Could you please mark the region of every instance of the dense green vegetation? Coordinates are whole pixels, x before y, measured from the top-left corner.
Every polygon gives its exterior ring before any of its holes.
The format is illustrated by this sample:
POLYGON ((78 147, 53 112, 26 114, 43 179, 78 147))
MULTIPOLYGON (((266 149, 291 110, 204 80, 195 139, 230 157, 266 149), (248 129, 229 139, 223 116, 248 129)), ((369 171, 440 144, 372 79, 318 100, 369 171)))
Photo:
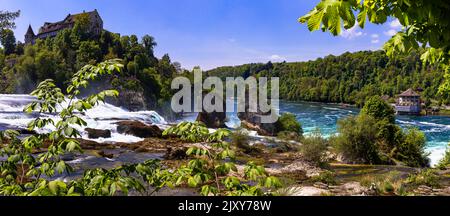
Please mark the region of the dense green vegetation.
POLYGON ((100 168, 84 170, 83 176, 66 182, 59 180, 50 181, 46 178, 59 174, 73 172, 73 168, 60 157, 66 153, 82 153, 82 148, 79 141, 80 133, 73 125, 86 126, 86 121, 77 114, 86 111, 105 101, 106 97, 117 97, 119 92, 115 90, 105 90, 83 97, 80 90, 86 87, 90 82, 120 71, 124 67, 116 60, 110 60, 94 65, 86 65, 74 75, 64 92, 50 79, 43 80, 31 94, 39 99, 25 107, 24 111, 28 113, 34 112, 56 114, 60 117, 56 122, 49 117, 38 117, 32 120, 28 125, 29 130, 41 129, 50 125, 56 127, 53 131, 28 136, 23 139, 19 138, 19 132, 14 130, 0 131, 0 156, 7 158, 0 161, 0 195, 61 196, 87 196, 126 195, 132 192, 149 195, 163 187, 189 186, 199 188, 202 195, 268 195, 272 193, 270 189, 282 187, 280 181, 275 177, 268 175, 263 166, 257 165, 251 162, 244 165, 243 177, 237 177, 237 168, 234 162, 235 153, 230 144, 223 140, 231 134, 227 129, 220 129, 210 134, 208 129, 200 123, 183 122, 164 131, 164 135, 176 136, 187 142, 202 142, 202 144, 191 146, 185 153, 192 158, 188 162, 174 169, 169 169, 161 166, 158 160, 150 160, 137 164, 128 164, 111 169, 104 169, 100 168), (62 107, 61 111, 57 112, 56 107, 62 107))
POLYGON ((53 79, 58 87, 65 88, 73 74, 87 64, 94 64, 106 60, 118 58, 122 59, 124 67, 122 73, 96 81, 96 85, 105 88, 114 87, 122 92, 131 91, 140 93, 149 107, 155 107, 158 103, 168 99, 171 95, 170 84, 173 76, 181 71, 180 64, 172 61, 167 53, 160 59, 155 58, 153 50, 156 45, 154 38, 148 35, 143 36, 140 41, 136 35, 124 36, 104 30, 98 37, 89 33, 86 27, 86 19, 79 15, 74 28, 60 31, 56 37, 43 40, 37 40, 34 45, 17 43, 12 31, 6 28, 2 30, 0 41, 4 47, 0 52, 0 93, 29 93, 42 81, 46 79, 53 79))
POLYGON ((324 166, 328 161, 327 154, 329 143, 329 141, 323 137, 319 130, 316 130, 310 135, 302 139, 302 145, 300 149, 300 151, 305 160, 310 162, 318 166, 324 166))
POLYGON ((443 0, 436 0, 432 1, 424 0, 372 0, 368 1, 354 0, 340 1, 342 0, 322 0, 307 14, 297 20, 302 23, 306 23, 310 31, 315 31, 320 29, 323 31, 329 31, 335 36, 340 34, 342 30, 342 23, 345 29, 349 29, 357 25, 363 29, 367 20, 372 23, 379 24, 386 23, 389 17, 397 19, 404 28, 393 36, 383 47, 389 57, 393 59, 402 54, 408 54, 414 50, 424 49, 421 59, 424 63, 437 64, 445 73, 444 79, 440 86, 439 91, 447 94, 450 90, 450 21, 450 2, 443 0))
POLYGON ((366 163, 375 164, 392 163, 391 159, 397 160, 409 166, 416 167, 425 167, 429 165, 429 160, 424 150, 426 142, 424 133, 415 128, 410 128, 404 131, 399 126, 395 124, 393 108, 390 106, 378 96, 374 96, 368 100, 361 112, 358 116, 352 116, 338 120, 338 134, 331 139, 338 153, 342 154, 347 161, 355 163, 366 163))
POLYGON ((241 76, 245 78, 249 76, 280 76, 280 97, 289 100, 302 100, 309 101, 347 103, 356 104, 362 107, 367 98, 374 95, 387 95, 392 97, 409 88, 415 89, 419 88, 423 89, 422 97, 428 105, 437 105, 450 103, 450 97, 446 94, 438 94, 439 85, 443 82, 442 72, 432 67, 424 67, 420 60, 420 53, 412 52, 406 56, 400 56, 394 60, 390 60, 383 51, 363 51, 352 53, 345 53, 339 56, 329 56, 312 61, 287 63, 269 63, 248 64, 231 67, 221 67, 208 71, 208 75, 221 77, 232 76, 241 76))

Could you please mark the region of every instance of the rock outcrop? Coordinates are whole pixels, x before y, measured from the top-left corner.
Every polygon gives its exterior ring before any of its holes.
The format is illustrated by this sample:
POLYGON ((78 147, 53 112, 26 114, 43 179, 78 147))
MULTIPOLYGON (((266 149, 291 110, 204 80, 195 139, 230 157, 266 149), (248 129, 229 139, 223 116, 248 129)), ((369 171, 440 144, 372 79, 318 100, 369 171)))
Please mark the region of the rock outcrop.
POLYGON ((122 134, 127 134, 135 136, 142 138, 155 137, 161 137, 162 135, 162 131, 158 126, 154 125, 148 125, 143 123, 139 121, 121 121, 116 123, 117 125, 117 131, 122 134))
POLYGON ((110 138, 111 136, 111 131, 109 130, 105 130, 90 128, 86 128, 85 130, 88 134, 88 138, 92 139, 103 138, 110 138))
POLYGON ((270 114, 271 113, 266 113, 261 111, 259 107, 257 107, 257 112, 250 112, 249 107, 249 96, 248 91, 246 91, 245 110, 245 112, 238 112, 237 116, 241 121, 241 126, 248 129, 258 131, 256 132, 260 135, 267 136, 276 136, 280 130, 281 128, 278 121, 273 123, 262 123, 261 118, 261 116, 265 116, 270 114))
MULTIPOLYGON (((215 112, 217 111, 211 112, 206 112, 203 108, 203 111, 198 114, 196 121, 198 121, 204 123, 207 127, 212 128, 223 128, 228 127, 225 125, 226 119, 226 100, 222 98, 223 108, 223 112, 215 112)), ((203 93, 203 98, 206 94, 207 93, 203 93)))
POLYGON ((144 110, 147 108, 145 98, 143 92, 139 91, 126 90, 122 90, 119 95, 117 99, 117 105, 121 107, 125 107, 127 109, 131 111, 135 111, 144 110))

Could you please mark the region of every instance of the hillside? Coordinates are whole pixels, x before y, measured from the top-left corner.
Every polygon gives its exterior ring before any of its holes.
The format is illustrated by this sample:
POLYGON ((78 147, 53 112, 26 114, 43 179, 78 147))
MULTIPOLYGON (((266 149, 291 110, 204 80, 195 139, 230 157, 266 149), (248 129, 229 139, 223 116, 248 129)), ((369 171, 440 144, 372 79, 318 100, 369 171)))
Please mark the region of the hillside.
POLYGON ((442 72, 430 67, 423 67, 418 53, 413 52, 407 56, 400 56, 395 60, 391 60, 381 51, 362 51, 353 53, 345 53, 339 56, 331 55, 311 61, 286 63, 257 63, 226 67, 220 67, 206 72, 211 76, 228 77, 241 76, 245 78, 249 76, 280 76, 280 98, 296 101, 308 101, 342 103, 348 103, 362 106, 367 97, 375 95, 387 95, 392 97, 409 88, 421 89, 422 98, 427 105, 439 105, 443 103, 448 104, 450 100, 449 96, 439 95, 437 91, 442 79, 442 72))

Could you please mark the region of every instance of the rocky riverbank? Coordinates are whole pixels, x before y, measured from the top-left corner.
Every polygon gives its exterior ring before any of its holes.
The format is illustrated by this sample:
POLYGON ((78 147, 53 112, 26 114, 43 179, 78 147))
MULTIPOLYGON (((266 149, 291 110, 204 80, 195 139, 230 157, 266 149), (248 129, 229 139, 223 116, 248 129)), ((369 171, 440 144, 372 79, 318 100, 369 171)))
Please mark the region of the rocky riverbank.
MULTIPOLYGON (((242 175, 243 165, 250 160, 265 166, 268 173, 281 179, 285 187, 277 191, 277 195, 298 196, 364 196, 387 195, 450 196, 450 170, 436 170, 437 182, 431 185, 426 181, 420 181, 408 182, 411 175, 420 175, 420 169, 397 165, 353 165, 345 164, 336 160, 325 167, 318 167, 304 160, 301 154, 296 150, 300 143, 276 139, 272 139, 271 145, 267 145, 258 141, 252 141, 251 149, 237 149, 236 162, 238 166, 237 175, 242 175)), ((69 163, 74 164, 77 170, 90 167, 112 167, 133 162, 140 162, 151 158, 160 159, 165 167, 171 168, 186 162, 190 159, 185 153, 188 148, 199 143, 186 142, 174 137, 165 137, 152 135, 139 142, 131 143, 118 142, 114 143, 100 143, 88 140, 80 139, 81 147, 88 152, 89 156, 78 155, 68 159, 69 163)), ((179 188, 174 190, 166 189, 151 195, 197 195, 197 191, 187 188, 179 188)), ((200 143, 205 146, 209 143, 200 143)), ((79 174, 81 170, 74 172, 79 174)))

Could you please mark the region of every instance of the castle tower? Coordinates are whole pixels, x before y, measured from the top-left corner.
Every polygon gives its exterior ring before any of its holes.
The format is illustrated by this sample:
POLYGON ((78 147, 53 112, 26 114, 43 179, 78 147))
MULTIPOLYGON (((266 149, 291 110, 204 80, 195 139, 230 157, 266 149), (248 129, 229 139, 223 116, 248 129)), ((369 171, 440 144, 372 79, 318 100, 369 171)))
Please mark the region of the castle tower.
POLYGON ((30 24, 28 28, 28 29, 25 35, 25 43, 28 44, 33 44, 36 37, 36 35, 35 35, 31 26, 30 24))

